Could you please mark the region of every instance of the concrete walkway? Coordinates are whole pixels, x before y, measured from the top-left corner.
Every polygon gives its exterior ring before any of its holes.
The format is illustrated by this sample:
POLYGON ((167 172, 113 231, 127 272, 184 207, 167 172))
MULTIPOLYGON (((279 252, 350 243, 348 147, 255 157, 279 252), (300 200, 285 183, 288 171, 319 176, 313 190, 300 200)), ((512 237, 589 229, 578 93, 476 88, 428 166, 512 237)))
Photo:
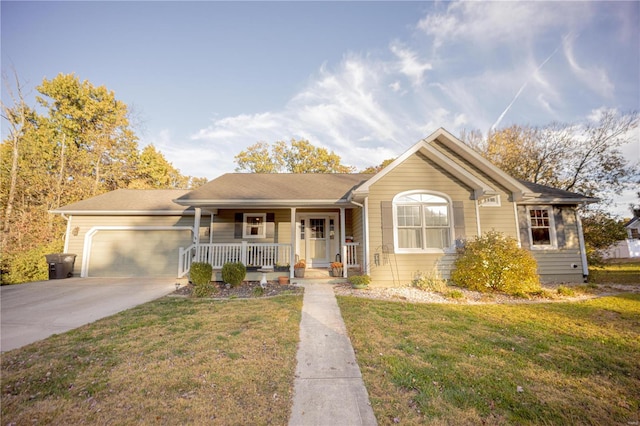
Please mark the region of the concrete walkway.
POLYGON ((324 282, 308 282, 301 285, 305 288, 300 329, 300 341, 297 357, 296 377, 294 384, 294 401, 289 426, 311 425, 330 425, 334 426, 347 425, 377 425, 376 421, 353 349, 334 294, 332 286, 324 282))

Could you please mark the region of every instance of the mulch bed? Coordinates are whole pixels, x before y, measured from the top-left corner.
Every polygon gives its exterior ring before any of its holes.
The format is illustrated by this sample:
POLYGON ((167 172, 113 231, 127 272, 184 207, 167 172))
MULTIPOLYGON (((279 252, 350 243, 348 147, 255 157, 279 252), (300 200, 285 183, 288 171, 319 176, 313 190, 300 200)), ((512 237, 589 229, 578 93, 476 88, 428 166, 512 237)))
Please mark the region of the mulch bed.
MULTIPOLYGON (((227 299, 240 298, 250 298, 271 297, 283 294, 303 294, 304 289, 300 286, 288 284, 289 285, 281 285, 276 281, 268 281, 263 293, 259 296, 256 295, 256 288, 260 287, 259 281, 246 281, 237 287, 229 288, 222 282, 213 282, 216 285, 217 291, 213 298, 227 299)), ((190 284, 182 286, 171 294, 175 295, 188 297, 192 296, 194 286, 190 284)))

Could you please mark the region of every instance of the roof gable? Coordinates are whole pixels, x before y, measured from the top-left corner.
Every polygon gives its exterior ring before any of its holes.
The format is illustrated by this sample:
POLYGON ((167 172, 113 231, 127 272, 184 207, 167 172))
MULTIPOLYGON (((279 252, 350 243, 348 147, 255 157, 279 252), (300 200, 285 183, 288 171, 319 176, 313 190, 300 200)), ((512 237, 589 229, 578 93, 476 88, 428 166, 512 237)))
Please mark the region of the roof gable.
POLYGON ((414 154, 420 154, 441 164, 451 173, 474 190, 474 198, 478 199, 484 196, 494 195, 496 191, 489 183, 460 166, 435 147, 435 142, 438 141, 474 166, 478 170, 489 176, 513 193, 515 200, 522 199, 526 193, 530 192, 527 187, 492 164, 444 129, 440 128, 425 139, 420 140, 384 169, 354 191, 355 196, 367 194, 370 187, 414 154))

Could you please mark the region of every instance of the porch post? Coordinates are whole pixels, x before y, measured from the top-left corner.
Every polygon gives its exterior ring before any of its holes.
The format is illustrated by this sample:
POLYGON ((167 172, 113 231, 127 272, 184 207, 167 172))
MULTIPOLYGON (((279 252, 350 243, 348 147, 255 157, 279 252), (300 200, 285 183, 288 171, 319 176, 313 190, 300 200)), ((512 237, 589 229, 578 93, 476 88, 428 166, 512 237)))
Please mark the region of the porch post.
POLYGON ((348 274, 347 273, 348 267, 347 269, 348 258, 347 260, 346 239, 346 227, 345 208, 341 206, 340 211, 340 244, 341 258, 343 265, 343 277, 346 278, 348 274))
POLYGON ((296 251, 297 240, 296 235, 296 208, 292 207, 290 210, 290 223, 291 235, 290 239, 291 243, 290 258, 290 269, 289 271, 290 275, 290 279, 294 279, 294 270, 296 251))
POLYGON ((196 246, 196 248, 199 244, 199 231, 201 219, 201 212, 202 214, 201 208, 196 207, 195 210, 194 222, 193 229, 193 242, 196 246))

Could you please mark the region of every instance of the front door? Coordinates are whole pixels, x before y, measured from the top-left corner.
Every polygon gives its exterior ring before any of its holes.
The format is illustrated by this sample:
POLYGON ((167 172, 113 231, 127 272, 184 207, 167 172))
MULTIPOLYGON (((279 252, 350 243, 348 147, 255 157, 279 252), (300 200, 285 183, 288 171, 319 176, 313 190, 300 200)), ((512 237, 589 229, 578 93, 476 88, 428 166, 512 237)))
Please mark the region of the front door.
POLYGON ((329 261, 329 238, 328 240, 329 234, 327 227, 327 218, 316 218, 310 217, 308 220, 308 228, 306 233, 305 231, 306 241, 306 254, 307 252, 309 266, 325 266, 329 261))

